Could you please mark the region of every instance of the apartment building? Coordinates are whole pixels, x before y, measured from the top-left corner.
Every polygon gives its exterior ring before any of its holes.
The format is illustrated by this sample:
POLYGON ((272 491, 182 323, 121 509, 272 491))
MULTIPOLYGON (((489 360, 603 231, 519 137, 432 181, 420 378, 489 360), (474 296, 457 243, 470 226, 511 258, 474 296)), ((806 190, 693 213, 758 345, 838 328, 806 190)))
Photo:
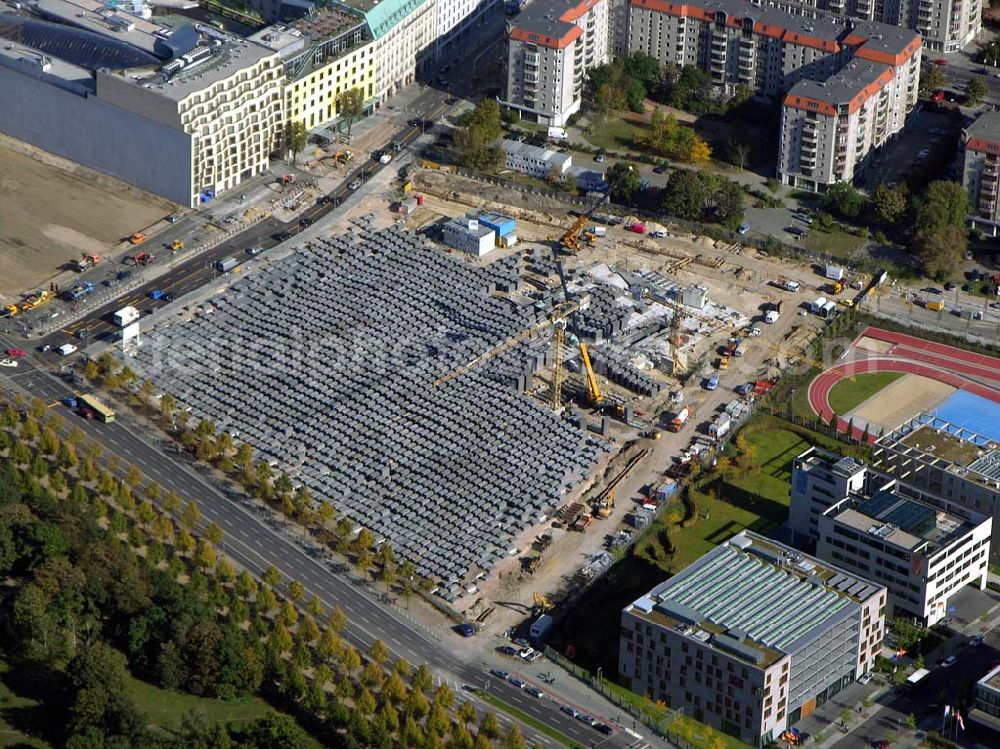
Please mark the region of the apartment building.
POLYGON ((855 59, 839 72, 822 81, 802 80, 795 84, 783 100, 777 175, 783 184, 814 192, 821 192, 837 182, 851 182, 866 171, 876 151, 901 132, 918 98, 917 75, 908 75, 908 66, 919 66, 916 56, 900 67, 855 59))
POLYGON ((282 63, 277 52, 198 24, 173 27, 107 8, 95 0, 38 0, 31 11, 45 14, 46 22, 28 13, 8 16, 3 28, 11 37, 0 51, 1 131, 63 157, 111 175, 183 205, 191 206, 234 188, 268 169, 270 153, 280 148, 285 118, 282 63), (16 41, 31 38, 33 47, 16 41))
POLYGON ((692 4, 677 4, 661 0, 629 0, 628 52, 645 52, 658 60, 661 65, 696 66, 710 73, 720 95, 730 96, 743 86, 753 93, 776 97, 783 95, 802 80, 824 81, 855 60, 903 68, 896 74, 904 77, 903 90, 916 92, 919 75, 920 38, 915 33, 881 23, 823 16, 815 17, 792 15, 787 11, 773 6, 752 4, 743 0, 700 0, 692 4))
POLYGON ((972 708, 969 712, 968 717, 980 726, 989 730, 1000 733, 1000 665, 994 665, 976 684, 974 688, 972 708))
POLYGON ((1000 111, 990 110, 979 116, 962 134, 963 183, 970 195, 972 213, 968 219, 972 226, 995 237, 1000 227, 1000 111))
POLYGON ((971 510, 993 518, 990 552, 990 564, 1000 564, 1000 445, 994 440, 959 427, 937 417, 921 414, 879 439, 872 447, 871 467, 896 479, 905 486, 921 492, 924 497, 932 497, 932 503, 960 515, 971 510))
POLYGON ((564 126, 570 116, 579 110, 586 81, 586 71, 608 61, 608 0, 583 0, 574 4, 558 0, 536 0, 508 23, 505 47, 502 96, 500 103, 503 108, 515 112, 523 119, 553 126, 564 126))
POLYGON ((468 49, 461 46, 463 39, 467 40, 469 35, 477 25, 484 23, 490 15, 503 13, 503 0, 437 0, 436 5, 437 22, 436 33, 437 54, 438 58, 450 56, 454 53, 464 53, 468 49))
POLYGON ((927 503, 903 495, 893 481, 893 486, 868 496, 849 497, 831 506, 819 518, 819 538, 815 554, 818 558, 843 567, 887 588, 891 617, 915 618, 930 627, 946 616, 948 602, 955 593, 971 584, 983 591, 987 582, 989 545, 992 532, 992 519, 981 514, 967 512, 965 517, 953 514, 927 503))
POLYGON ((339 96, 348 90, 357 88, 363 91, 368 110, 375 102, 376 61, 374 43, 368 33, 367 23, 361 14, 328 7, 286 25, 269 26, 248 38, 279 53, 285 70, 286 115, 288 122, 302 122, 309 131, 341 117, 339 96))
POLYGON ((887 589, 841 569, 745 530, 629 605, 622 612, 618 669, 627 687, 755 746, 764 746, 872 668, 883 638, 887 589))

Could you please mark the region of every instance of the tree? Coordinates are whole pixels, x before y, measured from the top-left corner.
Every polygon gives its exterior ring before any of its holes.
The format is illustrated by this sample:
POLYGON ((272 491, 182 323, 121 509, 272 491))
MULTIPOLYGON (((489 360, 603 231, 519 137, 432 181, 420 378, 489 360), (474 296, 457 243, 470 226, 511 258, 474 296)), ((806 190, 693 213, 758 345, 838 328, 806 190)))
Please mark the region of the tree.
POLYGON ((610 197, 613 201, 630 204, 641 186, 641 180, 638 171, 631 162, 624 161, 614 163, 607 171, 607 180, 610 187, 610 197))
POLYGON ((204 529, 204 537, 210 544, 217 545, 221 543, 224 537, 224 532, 218 524, 213 521, 204 529))
POLYGON ((967 95, 970 104, 977 104, 990 92, 985 78, 981 76, 973 76, 969 81, 967 88, 967 95))
POLYGON ((376 639, 369 648, 369 654, 372 660, 375 664, 380 666, 389 660, 390 654, 388 649, 386 646, 380 639, 376 639))
POLYGON ((877 219, 883 224, 890 227, 895 227, 902 219, 906 213, 909 201, 909 193, 905 183, 893 188, 884 183, 880 182, 872 192, 871 203, 877 219))
POLYGON ((847 182, 838 182, 831 186, 824 195, 824 207, 828 210, 837 214, 846 219, 855 219, 860 215, 865 206, 865 197, 851 184, 847 182))
POLYGON ((348 127, 348 137, 350 137, 353 124, 363 114, 364 102, 365 98, 363 89, 359 87, 354 87, 344 91, 337 97, 336 102, 337 112, 343 117, 347 119, 348 127))
POLYGON ((478 103, 475 109, 464 114, 460 120, 454 141, 463 164, 471 168, 488 171, 496 169, 503 161, 503 151, 495 144, 501 133, 499 103, 494 99, 487 97, 478 103))
POLYGON ((916 718, 914 713, 908 713, 905 719, 906 724, 909 729, 914 730, 917 728, 917 723, 916 718))
POLYGON ((307 132, 304 121, 299 120, 288 122, 286 127, 284 136, 286 150, 292 153, 294 164, 297 158, 297 154, 303 151, 307 144, 307 132))
POLYGON ((928 276, 942 278, 952 273, 962 259, 968 245, 968 236, 965 226, 965 217, 970 213, 969 196, 961 183, 941 180, 936 180, 929 184, 917 202, 914 221, 913 249, 923 265, 924 271, 928 276))
POLYGON ((480 721, 479 727, 479 731, 488 738, 495 739, 500 735, 500 726, 496 714, 492 712, 487 712, 480 721))
POLYGON ((276 588, 280 585, 282 578, 280 573, 274 565, 272 565, 262 574, 262 581, 273 588, 276 588))
POLYGON ((190 501, 185 507, 180 519, 179 520, 180 525, 186 530, 191 531, 197 526, 201 519, 201 514, 197 505, 194 501, 190 501))
POLYGON ((292 718, 273 712, 269 712, 251 723, 243 733, 241 746, 247 749, 306 749, 308 742, 307 736, 292 718))
POLYGON ((661 210, 669 215, 691 220, 696 220, 702 217, 707 207, 710 196, 710 191, 707 181, 701 173, 690 170, 675 170, 670 176, 663 192, 661 210))
POLYGON ((288 583, 287 594, 292 602, 296 602, 301 598, 305 591, 304 586, 298 580, 293 580, 288 583))
POLYGON ((928 65, 921 71, 919 89, 924 92, 932 92, 942 88, 945 84, 945 79, 943 73, 938 66, 932 65, 928 65))

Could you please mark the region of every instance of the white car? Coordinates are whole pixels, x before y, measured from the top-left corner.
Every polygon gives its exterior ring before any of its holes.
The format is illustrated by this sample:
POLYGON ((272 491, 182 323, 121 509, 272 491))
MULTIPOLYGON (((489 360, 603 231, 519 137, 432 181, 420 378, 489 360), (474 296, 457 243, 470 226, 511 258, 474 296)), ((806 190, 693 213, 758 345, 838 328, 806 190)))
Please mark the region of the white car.
POLYGON ((9 358, 0 359, 0 366, 5 367, 11 368, 15 368, 19 366, 19 363, 15 359, 9 358))
POLYGON ((941 662, 941 668, 949 668, 955 665, 956 661, 957 661, 956 657, 953 655, 948 657, 941 662))
POLYGON ((378 160, 380 164, 386 164, 390 163, 392 159, 392 155, 388 153, 384 153, 379 156, 378 160))
POLYGON ((530 647, 526 647, 521 650, 518 654, 520 658, 527 660, 531 658, 534 653, 534 649, 530 647))
POLYGON ((348 186, 349 189, 353 191, 358 189, 361 185, 361 181, 359 180, 353 180, 348 186))
POLYGON ((747 223, 743 223, 745 224, 740 225, 737 231, 738 234, 742 235, 746 235, 750 229, 750 225, 747 223))

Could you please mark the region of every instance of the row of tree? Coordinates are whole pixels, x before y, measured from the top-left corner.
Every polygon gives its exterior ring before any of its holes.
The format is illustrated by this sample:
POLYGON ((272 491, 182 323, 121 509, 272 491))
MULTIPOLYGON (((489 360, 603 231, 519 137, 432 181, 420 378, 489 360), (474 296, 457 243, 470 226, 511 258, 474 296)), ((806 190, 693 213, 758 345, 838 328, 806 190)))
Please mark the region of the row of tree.
POLYGON ((17 674, 43 683, 40 730, 51 743, 75 749, 217 747, 303 747, 307 740, 293 719, 273 714, 239 731, 211 724, 196 714, 189 716, 178 737, 151 731, 132 699, 131 673, 169 689, 222 698, 262 694, 295 716, 330 747, 525 747, 515 727, 502 731, 494 715, 480 716, 443 686, 434 691, 429 669, 391 660, 388 650, 377 640, 362 654, 342 636, 347 620, 340 609, 327 610, 318 599, 304 600, 304 587, 270 568, 259 582, 216 552, 224 533, 203 519, 197 506, 146 481, 136 466, 125 468, 76 430, 67 433, 61 419, 38 401, 8 405, 0 413, 0 570, 14 585, 0 601, 7 658, 17 674))
MULTIPOLYGON (((655 207, 669 216, 694 221, 708 221, 717 222, 730 228, 736 228, 742 220, 743 214, 744 192, 739 184, 718 174, 686 169, 676 169, 670 173, 666 184, 660 193, 659 202, 655 207)), ((607 180, 611 186, 611 199, 617 202, 630 205, 634 203, 642 187, 638 171, 633 164, 618 161, 607 170, 607 180)))

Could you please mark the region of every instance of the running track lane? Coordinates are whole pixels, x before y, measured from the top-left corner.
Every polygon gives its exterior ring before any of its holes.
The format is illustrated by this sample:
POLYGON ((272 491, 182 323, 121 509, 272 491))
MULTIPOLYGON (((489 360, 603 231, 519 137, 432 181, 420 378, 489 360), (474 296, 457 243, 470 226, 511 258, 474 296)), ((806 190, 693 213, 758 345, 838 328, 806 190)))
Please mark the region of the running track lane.
MULTIPOLYGON (((808 398, 811 408, 827 423, 833 415, 833 411, 829 404, 829 393, 833 386, 843 378, 865 373, 892 372, 925 376, 1000 404, 1000 391, 970 381, 956 374, 913 361, 889 358, 870 358, 862 360, 846 362, 834 366, 817 376, 809 385, 808 398)), ((848 427, 848 420, 838 416, 837 427, 839 431, 846 431, 848 427)), ((851 436, 860 441, 864 436, 864 430, 854 426, 851 436)), ((874 442, 877 436, 868 434, 868 442, 874 442)))
MULTIPOLYGON (((958 361, 971 365, 981 367, 993 372, 993 379, 1000 378, 1000 359, 986 355, 968 351, 944 344, 927 341, 906 334, 889 331, 874 327, 869 327, 860 334, 859 338, 867 337, 935 355, 953 362, 958 361)), ((859 348, 856 339, 853 348, 859 348)))

